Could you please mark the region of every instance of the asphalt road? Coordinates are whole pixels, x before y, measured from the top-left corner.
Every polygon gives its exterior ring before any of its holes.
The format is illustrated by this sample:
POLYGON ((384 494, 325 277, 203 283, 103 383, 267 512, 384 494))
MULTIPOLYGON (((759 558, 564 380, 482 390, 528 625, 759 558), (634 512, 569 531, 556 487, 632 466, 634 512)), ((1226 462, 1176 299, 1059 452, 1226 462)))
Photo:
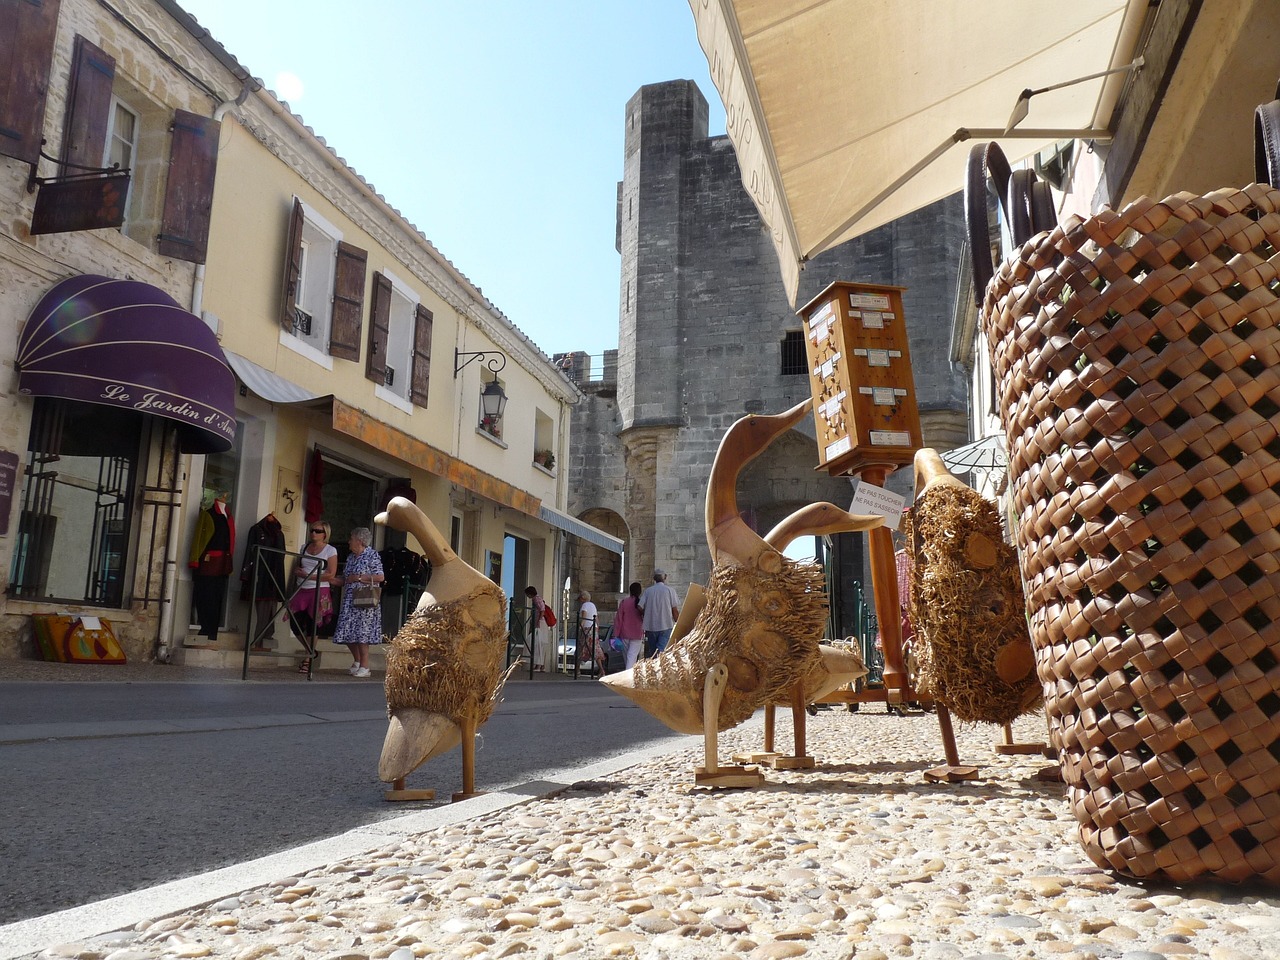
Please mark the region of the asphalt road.
MULTIPOLYGON (((382 685, 378 682, 322 683, 270 682, 0 683, 0 808, 7 812, 0 847, 0 925, 258 857, 408 812, 404 805, 385 803, 375 769, 387 723, 382 685)), ((602 686, 586 679, 508 683, 503 701, 482 729, 476 764, 477 789, 495 790, 545 777, 554 771, 617 755, 672 734, 663 725, 602 686)), ((443 801, 461 788, 461 753, 456 749, 421 766, 406 785, 434 789, 443 801)))

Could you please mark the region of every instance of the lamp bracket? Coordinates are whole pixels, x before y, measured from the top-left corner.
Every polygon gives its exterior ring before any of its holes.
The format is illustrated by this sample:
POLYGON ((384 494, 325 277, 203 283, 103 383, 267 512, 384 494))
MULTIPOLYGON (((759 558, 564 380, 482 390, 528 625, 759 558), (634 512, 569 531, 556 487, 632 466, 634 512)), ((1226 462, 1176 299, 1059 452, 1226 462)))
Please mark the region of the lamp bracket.
POLYGON ((507 357, 500 350, 476 351, 460 351, 455 348, 455 369, 454 374, 455 378, 459 375, 460 371, 474 361, 484 358, 483 362, 495 375, 505 367, 507 357), (460 358, 467 358, 460 362, 460 358))

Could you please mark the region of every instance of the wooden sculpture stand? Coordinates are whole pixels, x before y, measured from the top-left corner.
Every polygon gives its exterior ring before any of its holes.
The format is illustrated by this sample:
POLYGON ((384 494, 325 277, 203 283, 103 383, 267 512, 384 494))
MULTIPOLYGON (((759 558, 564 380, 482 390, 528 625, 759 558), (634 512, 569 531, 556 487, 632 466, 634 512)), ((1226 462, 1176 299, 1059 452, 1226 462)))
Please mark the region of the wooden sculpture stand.
MULTIPOLYGON (((451 802, 456 802, 478 796, 483 795, 485 791, 475 791, 475 742, 477 726, 473 719, 464 719, 461 724, 462 732, 461 748, 462 752, 462 791, 451 794, 451 802)), ((433 789, 406 789, 404 777, 393 781, 391 789, 384 791, 384 800, 389 802, 422 801, 434 800, 437 792, 433 789)))
POLYGON ((394 781, 391 788, 383 792, 384 800, 390 802, 423 801, 430 801, 435 799, 436 793, 435 789, 406 789, 404 777, 394 781))
POLYGON ((475 743, 477 731, 477 725, 474 718, 464 718, 461 723, 463 760, 462 765, 462 791, 451 794, 451 801, 456 802, 482 795, 485 791, 475 791, 475 743))
POLYGON ((1045 743, 1014 743, 1011 724, 1003 724, 1003 743, 997 743, 994 747, 995 752, 1000 755, 1030 755, 1035 754, 1044 755, 1046 748, 1045 743))
MULTIPOLYGON (((894 706, 910 701, 930 701, 910 687, 909 677, 904 665, 897 572, 891 531, 886 526, 868 530, 873 591, 885 663, 882 688, 870 688, 859 691, 836 691, 820 699, 821 703, 847 703, 883 702, 894 706)), ((925 779, 932 782, 954 782, 977 779, 978 767, 961 764, 949 713, 943 705, 934 701, 947 764, 925 771, 925 779)), ((889 471, 885 466, 874 465, 861 468, 860 479, 872 485, 883 487, 889 471)))
POLYGON ((790 694, 793 723, 793 752, 791 756, 782 755, 775 751, 775 731, 776 705, 771 703, 764 705, 764 742, 762 751, 737 753, 732 757, 736 762, 762 764, 777 770, 812 769, 817 765, 815 759, 807 753, 806 738, 806 706, 802 684, 798 682, 791 687, 790 694))
POLYGON ((742 766, 720 767, 718 761, 718 739, 717 720, 725 686, 728 678, 728 669, 723 663, 716 663, 707 673, 703 690, 704 765, 695 769, 695 786, 717 789, 755 787, 765 782, 758 769, 742 766))

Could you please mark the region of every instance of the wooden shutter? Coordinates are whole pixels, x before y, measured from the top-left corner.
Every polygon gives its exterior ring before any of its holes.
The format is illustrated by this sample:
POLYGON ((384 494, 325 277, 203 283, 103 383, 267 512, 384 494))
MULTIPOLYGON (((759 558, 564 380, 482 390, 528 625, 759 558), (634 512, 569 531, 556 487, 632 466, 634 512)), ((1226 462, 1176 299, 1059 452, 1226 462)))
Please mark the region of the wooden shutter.
POLYGON ((387 344, 389 333, 393 286, 389 278, 378 272, 374 273, 374 284, 370 314, 370 322, 366 377, 378 384, 385 384, 386 374, 387 344))
POLYGON ((301 258, 304 218, 303 208, 300 200, 295 197, 292 208, 286 243, 286 254, 283 269, 280 321, 281 327, 287 332, 292 333, 294 329, 294 318, 297 305, 298 287, 301 271, 301 258))
POLYGON ((63 132, 62 163, 69 164, 62 171, 65 176, 84 173, 83 167, 102 168, 110 115, 112 90, 115 70, 115 59, 85 38, 77 34, 68 94, 66 119, 63 132))
POLYGON ((412 370, 412 380, 410 390, 410 399, 414 404, 424 407, 428 406, 428 402, 433 316, 431 311, 419 303, 416 310, 412 370))
POLYGON ((55 43, 59 0, 4 0, 0 5, 0 154, 33 164, 38 162, 42 142, 44 111, 55 43))
POLYGON ((178 109, 175 114, 163 216, 157 250, 161 255, 197 263, 205 263, 217 160, 220 124, 211 118, 178 109))
POLYGON ((345 242, 338 242, 330 332, 329 354, 340 359, 358 361, 360 350, 360 339, 367 256, 366 251, 345 242))

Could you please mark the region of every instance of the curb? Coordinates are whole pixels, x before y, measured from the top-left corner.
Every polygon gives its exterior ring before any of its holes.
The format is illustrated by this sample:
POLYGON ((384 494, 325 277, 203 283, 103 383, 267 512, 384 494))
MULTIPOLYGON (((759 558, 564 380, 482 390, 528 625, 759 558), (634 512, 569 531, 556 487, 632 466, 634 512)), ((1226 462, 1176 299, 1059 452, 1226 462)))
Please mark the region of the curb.
POLYGON ((142 920, 156 919, 216 902, 248 890, 380 849, 391 839, 421 833, 557 795, 578 782, 605 778, 631 766, 701 743, 701 737, 674 734, 638 750, 585 765, 553 771, 548 779, 534 780, 458 802, 355 828, 342 834, 241 863, 80 906, 0 926, 0 960, 17 960, 37 954, 49 947, 131 928, 142 920))

